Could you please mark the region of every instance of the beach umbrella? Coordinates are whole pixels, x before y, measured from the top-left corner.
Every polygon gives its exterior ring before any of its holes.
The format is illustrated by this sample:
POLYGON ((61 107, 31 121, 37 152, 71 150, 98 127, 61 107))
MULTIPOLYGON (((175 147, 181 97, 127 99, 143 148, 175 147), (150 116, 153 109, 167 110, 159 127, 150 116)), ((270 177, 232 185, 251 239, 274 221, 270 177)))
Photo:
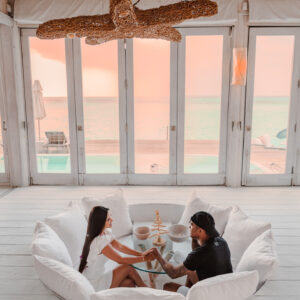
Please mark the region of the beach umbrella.
POLYGON ((277 133, 276 137, 280 139, 286 139, 287 137, 287 129, 285 129, 281 130, 281 131, 277 133))
POLYGON ((38 120, 38 125, 39 141, 40 139, 40 120, 41 120, 46 117, 46 115, 43 98, 42 88, 41 84, 39 80, 35 80, 33 84, 33 90, 32 88, 33 96, 34 114, 36 119, 38 120))

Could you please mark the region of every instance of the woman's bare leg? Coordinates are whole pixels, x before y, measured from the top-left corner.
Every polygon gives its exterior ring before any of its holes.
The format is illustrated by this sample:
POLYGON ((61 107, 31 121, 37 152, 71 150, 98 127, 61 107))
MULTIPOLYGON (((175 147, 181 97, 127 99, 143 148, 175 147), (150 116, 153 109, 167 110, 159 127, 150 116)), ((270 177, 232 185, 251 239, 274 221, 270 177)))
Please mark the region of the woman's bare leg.
POLYGON ((135 269, 128 265, 121 265, 113 270, 113 279, 110 288, 120 287, 120 284, 127 278, 131 279, 134 283, 136 286, 141 287, 147 287, 147 286, 142 279, 138 273, 135 269))
POLYGON ((125 278, 120 284, 120 287, 135 287, 135 282, 131 279, 129 277, 125 278))
POLYGON ((137 271, 132 267, 130 267, 129 277, 128 275, 128 277, 132 279, 138 287, 148 287, 143 280, 137 271))

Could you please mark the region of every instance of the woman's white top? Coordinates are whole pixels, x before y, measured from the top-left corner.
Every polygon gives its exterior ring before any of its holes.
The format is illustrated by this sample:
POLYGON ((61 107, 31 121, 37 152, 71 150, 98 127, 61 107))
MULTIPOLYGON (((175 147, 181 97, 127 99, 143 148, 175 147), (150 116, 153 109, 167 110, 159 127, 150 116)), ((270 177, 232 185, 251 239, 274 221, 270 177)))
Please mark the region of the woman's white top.
POLYGON ((106 256, 102 254, 102 250, 108 245, 115 239, 115 237, 112 233, 111 229, 105 229, 102 234, 96 237, 92 242, 90 246, 90 249, 89 254, 87 260, 87 264, 83 272, 83 273, 90 281, 94 281, 100 279, 105 272, 105 263, 109 260, 106 256))

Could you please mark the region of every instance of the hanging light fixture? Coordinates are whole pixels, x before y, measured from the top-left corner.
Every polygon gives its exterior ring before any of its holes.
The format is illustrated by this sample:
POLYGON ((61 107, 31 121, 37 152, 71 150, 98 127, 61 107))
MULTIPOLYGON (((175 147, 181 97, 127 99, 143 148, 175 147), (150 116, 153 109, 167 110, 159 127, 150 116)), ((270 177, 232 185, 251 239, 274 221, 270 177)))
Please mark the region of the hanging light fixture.
POLYGON ((92 45, 100 44, 111 40, 129 38, 148 38, 163 39, 169 41, 179 42, 181 39, 181 35, 178 30, 171 26, 181 23, 185 20, 214 15, 218 13, 218 8, 217 3, 209 0, 198 0, 184 1, 155 8, 144 10, 135 7, 140 0, 133 4, 131 0, 110 0, 110 9, 109 14, 89 16, 82 16, 63 19, 51 20, 44 23, 39 26, 37 32, 37 37, 44 39, 50 39, 82 37, 86 37, 86 43, 92 45))

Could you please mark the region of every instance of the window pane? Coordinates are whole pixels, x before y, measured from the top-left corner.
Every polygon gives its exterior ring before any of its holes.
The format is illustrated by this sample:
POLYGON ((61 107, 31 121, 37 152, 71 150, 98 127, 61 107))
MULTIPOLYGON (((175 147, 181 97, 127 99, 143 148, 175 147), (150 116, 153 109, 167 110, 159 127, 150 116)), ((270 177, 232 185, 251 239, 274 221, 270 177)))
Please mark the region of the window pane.
POLYGON ((250 163, 250 174, 276 174, 285 173, 286 158, 289 115, 290 96, 294 51, 294 36, 257 36, 256 41, 255 75, 254 84, 254 93, 252 123, 252 133, 250 163))
POLYGON ((113 41, 94 46, 87 45, 83 39, 81 40, 82 54, 82 67, 83 89, 84 122, 85 132, 86 171, 86 173, 120 173, 120 157, 119 134, 119 103, 118 80, 118 41, 113 41))
POLYGON ((31 71, 32 85, 32 95, 34 111, 35 130, 37 161, 37 168, 39 173, 70 173, 70 151, 69 144, 70 140, 69 135, 68 105, 67 90, 66 70, 65 53, 65 45, 63 39, 57 40, 41 40, 32 36, 29 40, 30 50, 31 71))
POLYGON ((219 151, 220 129, 221 105, 222 81, 222 64, 223 42, 223 36, 186 36, 186 63, 185 94, 185 119, 184 142, 184 173, 218 173, 219 169, 219 151))
POLYGON ((144 39, 134 39, 133 44, 134 49, 133 53, 134 65, 134 123, 135 129, 134 133, 135 137, 135 173, 169 173, 169 124, 170 102, 170 43, 162 40, 144 39))

